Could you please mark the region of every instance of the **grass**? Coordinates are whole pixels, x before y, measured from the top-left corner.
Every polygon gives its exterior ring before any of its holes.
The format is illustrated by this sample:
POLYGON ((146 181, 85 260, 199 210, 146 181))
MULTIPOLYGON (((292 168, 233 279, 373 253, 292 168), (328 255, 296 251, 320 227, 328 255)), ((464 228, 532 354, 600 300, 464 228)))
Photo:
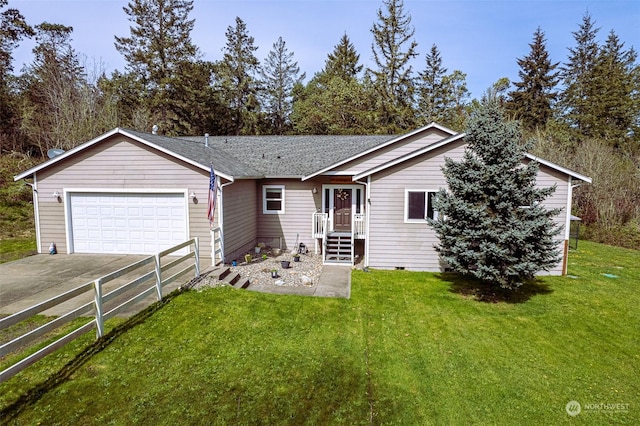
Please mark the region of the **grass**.
POLYGON ((22 158, 3 154, 0 158, 0 263, 16 260, 36 253, 35 227, 31 188, 22 182, 13 182, 13 176, 36 164, 39 160, 26 157, 22 158))
POLYGON ((569 277, 547 277, 523 289, 523 295, 496 303, 496 298, 477 300, 474 285, 448 275, 399 271, 353 272, 352 300, 338 300, 261 294, 224 287, 183 293, 114 330, 111 337, 84 351, 77 346, 60 351, 55 361, 44 360, 0 386, 0 419, 17 424, 335 424, 552 424, 578 422, 590 424, 640 424, 640 315, 639 310, 640 252, 581 241, 579 251, 570 255, 569 277), (565 405, 573 399, 583 404, 583 412, 574 418, 567 415, 565 405), (630 404, 622 411, 592 404, 630 404))

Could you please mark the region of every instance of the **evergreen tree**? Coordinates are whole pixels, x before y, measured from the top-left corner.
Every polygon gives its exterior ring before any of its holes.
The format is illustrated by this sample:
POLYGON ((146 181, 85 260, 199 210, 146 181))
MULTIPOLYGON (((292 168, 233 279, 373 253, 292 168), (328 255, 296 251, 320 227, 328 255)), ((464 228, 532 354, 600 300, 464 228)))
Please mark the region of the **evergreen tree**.
POLYGON ((378 99, 377 113, 379 122, 385 131, 393 133, 413 127, 414 123, 413 101, 414 85, 410 60, 417 56, 417 43, 413 38, 415 30, 411 25, 411 17, 404 12, 404 0, 383 0, 384 10, 380 8, 377 12, 378 22, 374 23, 371 31, 374 37, 372 45, 373 57, 377 70, 369 69, 378 99))
POLYGON ((371 111, 376 103, 365 86, 355 78, 344 79, 337 76, 330 77, 317 74, 299 93, 294 103, 294 110, 291 118, 296 132, 303 134, 368 134, 375 133, 377 129, 371 111))
POLYGON ((235 26, 229 26, 225 34, 227 39, 222 61, 217 63, 217 73, 219 88, 226 105, 231 112, 231 120, 229 133, 236 135, 255 133, 258 119, 259 104, 257 97, 257 81, 255 76, 259 69, 259 62, 254 53, 259 48, 254 45, 254 38, 248 34, 246 25, 240 18, 236 17, 235 26))
POLYGON ((561 95, 560 103, 565 119, 570 126, 576 129, 583 135, 592 136, 592 128, 595 120, 592 95, 594 87, 593 71, 598 55, 599 47, 596 39, 599 29, 592 20, 590 15, 586 12, 578 30, 572 33, 577 45, 569 50, 568 62, 561 69, 560 75, 565 88, 561 95))
POLYGON ((615 32, 611 31, 605 43, 600 49, 593 70, 593 76, 594 86, 591 94, 594 121, 591 128, 592 134, 607 141, 611 146, 619 147, 635 141, 636 146, 640 139, 640 134, 638 134, 638 126, 640 118, 640 67, 636 64, 637 54, 633 48, 625 51, 624 44, 619 39, 615 32))
MULTIPOLYGON (((147 130, 154 124, 158 125, 162 134, 177 134, 182 126, 178 122, 176 100, 171 97, 177 91, 182 93, 195 92, 191 89, 176 87, 180 85, 188 85, 199 79, 177 74, 179 70, 184 72, 192 69, 183 63, 196 62, 200 54, 189 36, 194 26, 194 20, 188 17, 193 8, 193 0, 132 0, 123 9, 133 24, 130 28, 130 37, 115 37, 115 46, 127 61, 127 72, 132 74, 135 84, 129 89, 137 89, 138 102, 142 101, 142 106, 148 110, 153 121, 144 126, 147 130)), ((181 102, 189 102, 183 98, 181 102)))
POLYGON ((417 85, 418 99, 418 116, 422 125, 426 125, 432 122, 443 123, 448 101, 450 97, 448 91, 445 78, 447 70, 442 64, 442 59, 437 46, 433 44, 430 51, 426 56, 426 64, 424 72, 419 72, 417 85))
POLYGON ((541 203, 555 191, 555 187, 536 188, 538 164, 533 161, 523 165, 524 152, 520 140, 521 136, 517 123, 505 121, 504 114, 496 99, 484 98, 480 107, 469 117, 465 139, 468 144, 462 160, 457 162, 447 157, 443 170, 449 190, 440 190, 435 201, 435 209, 439 212, 437 220, 429 220, 439 238, 439 244, 435 247, 441 257, 454 271, 477 278, 493 286, 514 289, 521 285, 524 280, 532 279, 537 272, 550 269, 560 262, 558 242, 554 240, 562 228, 553 222, 553 217, 559 213, 559 209, 546 209, 541 203))
MULTIPOLYGON (((20 144, 19 129, 19 121, 17 111, 17 101, 11 90, 11 83, 13 80, 12 52, 23 38, 31 37, 35 34, 33 30, 26 22, 24 18, 17 9, 11 8, 7 8, 0 13, 0 151, 16 148, 14 144, 20 144)), ((8 0, 0 0, 0 10, 8 6, 8 0)))
POLYGON ((435 43, 426 57, 426 64, 424 72, 419 72, 416 85, 418 97, 418 123, 424 125, 434 122, 456 130, 462 130, 464 126, 468 93, 466 86, 466 75, 458 70, 454 70, 451 74, 447 74, 447 69, 443 67, 440 53, 435 43))
POLYGON ((358 78, 358 73, 364 68, 359 63, 359 55, 345 33, 334 48, 333 52, 329 53, 323 70, 315 75, 304 88, 299 89, 294 103, 292 119, 296 132, 304 134, 369 134, 377 131, 371 112, 374 107, 374 99, 370 92, 358 78))
POLYGON ((526 129, 531 130, 544 127, 552 115, 552 106, 557 96, 555 89, 558 82, 558 73, 554 71, 560 63, 552 63, 546 48, 544 32, 538 27, 534 33, 533 42, 529 44, 531 50, 528 56, 516 60, 520 68, 518 75, 522 81, 514 82, 516 89, 509 93, 508 109, 516 118, 520 119, 526 129))
POLYGON ((446 107, 442 124, 456 131, 463 131, 468 113, 469 103, 467 100, 470 94, 467 88, 466 79, 466 74, 459 70, 455 70, 450 74, 443 76, 443 85, 448 88, 448 99, 445 103, 446 107))
POLYGON ((272 131, 276 134, 282 134, 290 125, 289 117, 292 110, 292 97, 294 85, 301 83, 305 76, 304 74, 300 75, 300 70, 297 64, 293 59, 293 52, 289 52, 283 39, 280 36, 277 41, 273 46, 273 50, 270 51, 261 71, 262 79, 262 88, 265 100, 264 104, 272 125, 272 131))
POLYGON ((324 75, 332 77, 339 77, 345 80, 358 77, 358 74, 362 71, 363 67, 359 62, 360 56, 346 33, 341 38, 338 44, 334 47, 334 51, 328 54, 328 58, 325 62, 325 66, 322 72, 324 75))

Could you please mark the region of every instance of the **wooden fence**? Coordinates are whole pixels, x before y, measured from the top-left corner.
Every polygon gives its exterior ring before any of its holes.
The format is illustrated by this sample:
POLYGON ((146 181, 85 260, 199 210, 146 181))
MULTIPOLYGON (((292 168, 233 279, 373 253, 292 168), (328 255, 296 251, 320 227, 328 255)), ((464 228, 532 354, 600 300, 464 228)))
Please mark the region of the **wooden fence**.
POLYGON ((15 363, 0 373, 0 384, 32 364, 95 327, 97 339, 104 335, 104 321, 155 293, 158 302, 163 299, 163 288, 191 271, 195 271, 195 276, 200 277, 199 256, 199 240, 195 238, 134 263, 95 280, 84 284, 10 316, 0 319, 0 331, 87 292, 93 291, 94 296, 92 301, 74 309, 63 315, 0 346, 0 357, 12 352, 29 344, 40 337, 71 321, 94 312, 95 318, 29 356, 15 363), (151 264, 155 263, 153 270, 146 272, 127 283, 103 295, 104 284, 151 264), (138 290, 142 283, 154 280, 153 286, 146 287, 123 303, 105 312, 103 308, 107 303, 126 293, 138 290), (183 248, 193 246, 193 250, 178 258, 171 257, 165 260, 161 259, 183 248), (163 280, 163 273, 171 270, 173 274, 163 280), (183 268, 174 273, 174 268, 183 268), (188 260, 188 266, 183 267, 188 260))

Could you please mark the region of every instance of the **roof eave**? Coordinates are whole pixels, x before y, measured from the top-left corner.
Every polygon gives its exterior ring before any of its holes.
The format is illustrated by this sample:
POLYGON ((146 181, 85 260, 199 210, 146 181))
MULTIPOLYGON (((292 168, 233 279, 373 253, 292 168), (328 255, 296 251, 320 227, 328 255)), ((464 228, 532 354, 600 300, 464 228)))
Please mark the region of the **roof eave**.
POLYGON ((14 182, 31 176, 37 172, 69 157, 73 155, 77 152, 81 151, 109 137, 122 131, 120 128, 117 127, 95 138, 81 144, 57 156, 46 161, 23 172, 15 176, 14 175, 14 182))
MULTIPOLYGON (((209 171, 209 166, 197 162, 189 159, 170 150, 166 149, 147 140, 120 128, 115 128, 91 140, 77 146, 68 151, 24 172, 14 176, 14 182, 31 176, 37 172, 67 158, 96 144, 116 134, 120 134, 152 148, 162 152, 172 157, 180 160, 205 171, 209 171)), ((230 181, 234 181, 234 177, 228 174, 216 170, 216 174, 225 179, 230 181)))
POLYGON ((444 138, 446 139, 457 134, 458 133, 434 122, 432 123, 410 132, 396 137, 388 141, 382 143, 374 147, 357 154, 353 156, 335 163, 302 178, 303 182, 304 181, 324 173, 331 169, 347 163, 368 154, 385 147, 402 140, 408 138, 425 131, 434 128, 449 134, 451 136, 444 138))
POLYGON ((549 161, 528 153, 525 153, 525 157, 529 159, 537 162, 551 168, 561 172, 574 178, 581 180, 590 184, 593 182, 591 178, 571 170, 561 166, 549 161))
POLYGON ((411 159, 458 140, 464 137, 466 133, 458 133, 422 148, 416 150, 377 166, 352 176, 354 181, 361 179, 411 159))

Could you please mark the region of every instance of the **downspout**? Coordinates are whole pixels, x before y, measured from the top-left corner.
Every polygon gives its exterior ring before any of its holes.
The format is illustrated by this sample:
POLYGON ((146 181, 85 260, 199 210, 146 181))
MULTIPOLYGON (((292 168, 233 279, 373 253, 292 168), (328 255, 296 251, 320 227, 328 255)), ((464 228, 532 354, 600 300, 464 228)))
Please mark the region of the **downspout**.
POLYGON ((369 267, 369 255, 370 237, 369 233, 370 225, 370 181, 371 177, 367 175, 367 182, 359 181, 355 182, 365 185, 365 206, 366 210, 365 221, 365 244, 364 267, 369 267))
MULTIPOLYGON (((224 218, 223 209, 224 201, 223 192, 223 188, 229 185, 234 183, 235 181, 232 177, 230 182, 225 183, 220 185, 220 189, 219 194, 220 196, 218 214, 218 227, 220 228, 221 240, 221 258, 223 265, 225 262, 224 234, 223 221, 223 216, 224 218)), ((215 253, 213 261, 215 263, 215 253)))
POLYGON ((35 172, 33 175, 33 183, 25 182, 25 184, 31 187, 34 205, 34 215, 36 235, 37 253, 42 253, 42 250, 40 234, 39 202, 37 186, 37 178, 35 172))

